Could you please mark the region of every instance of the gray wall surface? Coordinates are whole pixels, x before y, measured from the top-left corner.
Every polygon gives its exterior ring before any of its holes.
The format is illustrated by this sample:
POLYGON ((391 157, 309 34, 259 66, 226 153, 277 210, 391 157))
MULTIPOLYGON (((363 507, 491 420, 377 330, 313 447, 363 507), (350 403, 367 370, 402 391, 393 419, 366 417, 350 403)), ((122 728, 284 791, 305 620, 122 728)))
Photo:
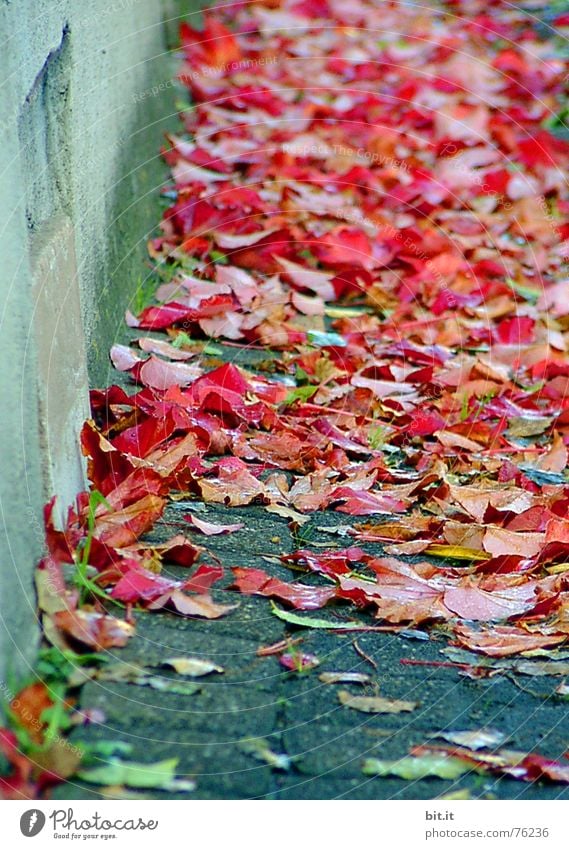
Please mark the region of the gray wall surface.
POLYGON ((42 504, 56 493, 60 516, 86 482, 78 442, 79 429, 88 412, 88 386, 108 381, 108 349, 120 327, 124 313, 145 270, 146 243, 158 220, 157 192, 165 173, 158 154, 164 129, 176 125, 174 114, 173 58, 170 49, 181 13, 194 25, 199 25, 199 2, 189 0, 1 0, 0 9, 0 329, 2 360, 0 377, 0 684, 10 675, 21 677, 34 656, 39 637, 32 572, 43 550, 42 504), (151 89, 168 81, 156 95, 151 89))

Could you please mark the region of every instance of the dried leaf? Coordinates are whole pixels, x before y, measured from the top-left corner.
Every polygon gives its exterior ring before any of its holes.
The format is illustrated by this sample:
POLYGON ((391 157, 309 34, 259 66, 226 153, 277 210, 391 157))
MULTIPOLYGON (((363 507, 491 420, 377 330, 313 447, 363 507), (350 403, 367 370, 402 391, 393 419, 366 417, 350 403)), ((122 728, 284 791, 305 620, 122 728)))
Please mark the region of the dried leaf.
POLYGON ((189 515, 184 518, 196 529, 207 536, 225 534, 229 534, 243 529, 245 526, 243 522, 226 525, 222 525, 204 521, 192 515, 189 515))
POLYGON ((178 674, 191 677, 201 677, 209 674, 213 672, 220 673, 224 672, 224 668, 210 661, 197 658, 187 657, 175 657, 163 660, 162 665, 172 667, 178 674))
POLYGON ((353 696, 349 691, 338 691, 338 698, 341 704, 358 711, 366 713, 389 714, 414 711, 420 703, 410 701, 389 699, 377 696, 353 696))
POLYGON ((267 740, 263 738, 246 738, 238 742, 238 748, 246 754, 250 755, 254 758, 267 764, 272 768, 281 771, 289 771, 292 765, 292 760, 287 754, 278 754, 272 751, 267 740))
POLYGON ((93 611, 83 609, 72 611, 62 611, 54 614, 52 620, 56 626, 66 637, 70 637, 86 646, 97 650, 124 646, 134 633, 134 626, 125 621, 93 611))
POLYGON ((350 672, 322 672, 318 677, 321 682, 325 684, 337 684, 341 683, 362 684, 362 685, 371 683, 372 680, 370 675, 364 673, 350 672))
POLYGON ((127 663, 116 663, 104 667, 95 674, 98 680, 132 684, 139 686, 147 686, 162 692, 176 693, 182 695, 192 695, 200 691, 199 685, 189 682, 181 682, 174 679, 158 676, 150 672, 147 668, 127 663))
POLYGON ((495 729, 479 729, 470 731, 442 732, 437 733, 434 737, 439 737, 453 743, 475 751, 486 748, 494 748, 505 742, 507 736, 501 732, 495 729))

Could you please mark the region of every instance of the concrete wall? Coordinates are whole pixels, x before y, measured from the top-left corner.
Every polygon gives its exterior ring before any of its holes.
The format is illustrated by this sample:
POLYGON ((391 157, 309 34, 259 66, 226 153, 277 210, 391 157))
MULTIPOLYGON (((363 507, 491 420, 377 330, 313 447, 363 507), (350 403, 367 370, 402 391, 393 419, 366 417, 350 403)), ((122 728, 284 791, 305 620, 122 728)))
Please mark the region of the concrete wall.
POLYGON ((42 504, 57 493, 60 512, 84 485, 84 470, 78 447, 78 432, 88 412, 88 385, 102 385, 108 378, 108 350, 144 270, 145 244, 158 218, 157 189, 164 176, 158 153, 163 130, 174 125, 174 86, 162 87, 159 96, 140 95, 172 77, 173 63, 167 44, 173 39, 181 12, 197 23, 199 3, 191 0, 0 0, 0 343, 0 659, 0 678, 21 673, 33 657, 38 638, 31 574, 43 548, 42 504))

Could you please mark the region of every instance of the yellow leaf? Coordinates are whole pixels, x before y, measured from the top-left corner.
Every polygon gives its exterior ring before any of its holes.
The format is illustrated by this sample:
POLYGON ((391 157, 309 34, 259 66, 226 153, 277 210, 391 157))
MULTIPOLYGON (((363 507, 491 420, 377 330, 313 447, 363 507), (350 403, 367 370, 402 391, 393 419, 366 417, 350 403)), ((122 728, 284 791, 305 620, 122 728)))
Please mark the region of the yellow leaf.
POLYGON ((328 317, 335 318, 345 318, 356 317, 369 312, 367 309, 358 308, 326 306, 325 313, 328 317))
POLYGON ((437 557, 441 557, 475 561, 483 561, 492 558, 487 552, 477 549, 472 549, 462 546, 454 545, 434 544, 425 549, 424 553, 437 557))
POLYGON ((558 574, 563 573, 569 571, 569 563, 562 564, 558 564, 548 567, 546 567, 546 571, 550 574, 558 574))

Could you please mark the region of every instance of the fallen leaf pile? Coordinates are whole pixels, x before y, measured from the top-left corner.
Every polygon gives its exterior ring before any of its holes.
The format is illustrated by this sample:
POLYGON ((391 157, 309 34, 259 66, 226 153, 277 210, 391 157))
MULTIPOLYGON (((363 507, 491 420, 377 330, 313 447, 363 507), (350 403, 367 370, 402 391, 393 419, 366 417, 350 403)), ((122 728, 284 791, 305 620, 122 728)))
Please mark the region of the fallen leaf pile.
MULTIPOLYGON (((206 13, 203 32, 183 24, 180 78, 194 100, 163 152, 173 177, 164 194, 171 201, 149 250, 163 276, 153 303, 126 321, 142 334, 131 346, 114 345, 112 363, 138 385, 133 395, 116 385, 92 393, 93 419, 84 425, 82 443, 96 502, 85 492, 60 532, 45 513, 50 554, 39 570, 49 573, 50 597, 44 613, 61 640, 98 648, 124 644, 132 629, 99 609, 103 599, 208 618, 224 615, 233 607, 215 602, 210 589, 224 574, 221 566, 195 563, 204 550, 180 534, 158 548, 140 541, 162 515, 169 496, 231 506, 261 504, 294 522, 327 507, 361 519, 350 531, 356 541, 384 543, 386 557, 372 558, 360 549, 292 555, 296 565, 325 577, 320 586, 287 583, 257 569, 235 568, 235 589, 276 599, 307 611, 340 601, 370 610, 383 625, 445 623, 459 645, 497 657, 562 644, 569 635, 569 480, 566 475, 569 434, 569 284, 566 261, 569 245, 568 145, 547 130, 566 87, 566 66, 553 40, 541 38, 524 12, 497 2, 490 18, 477 0, 426 9, 410 17, 404 4, 285 1, 206 13), (234 344, 267 351, 268 359, 251 371, 228 362, 207 369, 207 339, 214 337, 229 358, 234 344), (176 581, 159 575, 163 560, 191 568, 190 578, 176 581), (81 564, 86 584, 68 588, 62 565, 81 564)), ((240 532, 241 524, 214 525, 189 514, 190 529, 205 535, 240 532)))
MULTIPOLYGON (((543 38, 526 13, 508 3, 467 0, 409 11, 404 3, 377 4, 369 0, 270 0, 206 12, 203 31, 181 25, 183 61, 178 77, 193 99, 163 151, 171 172, 160 235, 149 244, 160 282, 152 304, 126 316, 136 341, 110 350, 122 384, 91 392, 92 416, 81 432, 92 491, 81 494, 61 531, 54 526, 52 502, 46 509, 48 554, 38 569, 38 593, 47 637, 58 646, 103 649, 124 644, 133 632, 129 611, 134 606, 205 618, 224 616, 236 605, 221 604, 211 592, 225 571, 193 540, 219 534, 244 534, 242 523, 218 525, 188 514, 188 532, 155 547, 143 541, 172 499, 237 507, 256 503, 300 526, 313 511, 329 509, 354 517, 352 547, 283 556, 282 563, 320 577, 288 582, 256 568, 233 568, 234 591, 269 597, 302 612, 340 604, 373 613, 379 631, 442 623, 455 645, 497 658, 559 646, 569 639, 569 272, 568 144, 550 132, 567 88, 567 67, 555 39, 543 38), (242 345, 261 356, 249 370, 226 361, 242 345), (160 574, 163 561, 185 567, 188 576, 178 581, 160 574), (356 545, 383 543, 384 556, 371 556, 356 545), (126 608, 125 619, 108 613, 110 600, 126 608)), ((401 767, 375 762, 366 769, 375 774, 454 775, 477 766, 480 755, 426 748, 401 767)), ((507 755, 491 768, 524 778, 565 773, 567 768, 507 755)), ((341 702, 358 710, 413 710, 414 704, 344 695, 341 702)), ((358 628, 357 622, 331 623, 277 608, 281 619, 314 627, 358 628)), ((115 762, 116 779, 141 787, 138 775, 115 762)), ((281 661, 293 670, 316 664, 293 655, 281 661)), ((12 759, 12 741, 4 737, 5 755, 12 759)))

